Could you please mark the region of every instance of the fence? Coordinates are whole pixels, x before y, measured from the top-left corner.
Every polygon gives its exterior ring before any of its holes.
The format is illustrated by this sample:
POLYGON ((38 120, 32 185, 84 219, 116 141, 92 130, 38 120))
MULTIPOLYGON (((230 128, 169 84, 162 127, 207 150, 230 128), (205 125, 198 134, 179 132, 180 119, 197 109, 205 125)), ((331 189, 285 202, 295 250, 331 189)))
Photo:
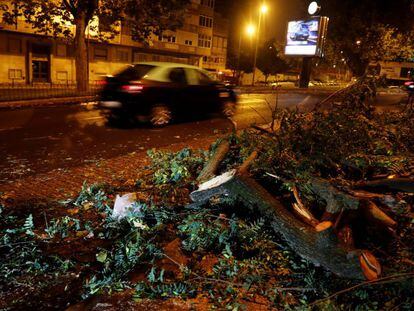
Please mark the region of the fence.
POLYGON ((69 83, 61 84, 44 83, 40 84, 35 84, 31 85, 25 84, 0 84, 0 102, 11 101, 15 101, 39 99, 73 97, 96 96, 100 89, 100 85, 96 83, 90 85, 89 90, 85 92, 79 92, 77 89, 76 84, 69 83))

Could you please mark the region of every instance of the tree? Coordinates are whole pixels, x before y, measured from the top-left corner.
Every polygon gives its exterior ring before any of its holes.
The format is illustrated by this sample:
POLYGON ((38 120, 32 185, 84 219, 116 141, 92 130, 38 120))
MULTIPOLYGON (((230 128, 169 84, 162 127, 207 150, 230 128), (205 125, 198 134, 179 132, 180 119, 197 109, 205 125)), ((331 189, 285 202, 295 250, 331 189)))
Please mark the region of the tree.
POLYGON ((237 52, 230 48, 227 53, 227 67, 233 71, 233 77, 237 77, 237 84, 240 84, 240 82, 244 73, 253 73, 253 56, 250 49, 237 51, 237 52))
MULTIPOLYGON (((412 58, 414 54, 412 35, 412 13, 411 9, 413 2, 412 0, 399 0, 397 6, 394 1, 382 0, 373 1, 371 0, 330 0, 321 2, 322 8, 322 15, 330 16, 330 22, 328 36, 333 43, 333 47, 336 54, 344 54, 339 57, 344 58, 354 75, 359 76, 364 75, 371 61, 386 60, 390 60, 412 58)), ((303 0, 304 4, 310 2, 303 0)))
POLYGON ((73 42, 76 60, 76 80, 79 91, 87 91, 89 83, 89 76, 87 62, 87 48, 85 32, 88 26, 98 33, 97 39, 106 40, 114 37, 119 31, 119 25, 123 22, 128 22, 131 27, 131 33, 134 40, 144 41, 153 33, 159 35, 166 29, 175 29, 181 25, 186 6, 190 0, 10 0, 8 5, 3 5, 3 20, 10 24, 16 24, 18 17, 23 16, 36 32, 67 38, 73 42), (98 20, 100 24, 104 26, 104 31, 91 21, 98 20))
POLYGON ((289 69, 289 65, 279 56, 281 50, 277 48, 274 40, 270 40, 265 42, 263 46, 259 50, 257 62, 257 66, 263 73, 265 77, 265 82, 267 82, 269 75, 273 75, 287 71, 289 69))

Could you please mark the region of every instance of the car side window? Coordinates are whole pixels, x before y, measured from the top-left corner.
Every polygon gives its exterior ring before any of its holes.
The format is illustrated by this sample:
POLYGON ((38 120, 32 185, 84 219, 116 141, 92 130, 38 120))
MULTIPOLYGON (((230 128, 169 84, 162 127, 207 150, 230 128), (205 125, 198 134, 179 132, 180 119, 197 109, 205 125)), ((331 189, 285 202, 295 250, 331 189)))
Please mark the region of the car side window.
POLYGON ((170 71, 169 76, 169 78, 171 82, 179 84, 187 84, 187 81, 185 72, 183 68, 174 68, 170 71))
POLYGON ((186 72, 189 86, 190 85, 199 85, 199 81, 198 74, 197 70, 190 68, 186 68, 186 72))
POLYGON ((213 83, 213 81, 208 75, 201 71, 197 70, 197 74, 199 83, 201 85, 209 85, 213 83))

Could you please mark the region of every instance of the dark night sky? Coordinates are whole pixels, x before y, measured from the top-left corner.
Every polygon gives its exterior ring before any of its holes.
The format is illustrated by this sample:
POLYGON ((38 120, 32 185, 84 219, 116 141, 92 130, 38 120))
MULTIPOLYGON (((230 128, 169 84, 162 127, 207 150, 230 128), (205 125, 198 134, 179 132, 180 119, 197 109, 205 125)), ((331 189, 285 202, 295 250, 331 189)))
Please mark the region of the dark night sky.
MULTIPOLYGON (((257 26, 258 16, 258 9, 261 3, 265 2, 269 6, 269 11, 266 15, 264 28, 261 31, 261 39, 264 40, 274 37, 278 40, 284 40, 287 24, 289 20, 307 17, 307 6, 313 0, 216 0, 216 7, 219 12, 223 12, 226 17, 230 19, 231 24, 230 33, 230 41, 238 41, 240 30, 244 31, 246 24, 253 21, 257 26)), ((367 15, 366 20, 374 19, 384 24, 393 25, 401 30, 413 27, 414 23, 414 0, 342 0, 338 1, 326 0, 318 0, 322 7, 321 14, 331 17, 331 24, 337 20, 336 17, 341 17, 342 22, 346 22, 347 16, 354 14, 362 16, 367 15)))
MULTIPOLYGON (((283 39, 285 35, 288 20, 307 16, 306 15, 307 6, 303 4, 304 0, 268 0, 265 2, 269 8, 269 11, 266 16, 264 26, 263 39, 268 39, 275 36, 278 39, 283 39)), ((230 35, 238 37, 240 29, 244 29, 246 24, 250 22, 257 23, 258 17, 258 8, 262 2, 261 0, 216 0, 216 7, 218 12, 223 12, 226 17, 230 19, 231 23, 230 35)))

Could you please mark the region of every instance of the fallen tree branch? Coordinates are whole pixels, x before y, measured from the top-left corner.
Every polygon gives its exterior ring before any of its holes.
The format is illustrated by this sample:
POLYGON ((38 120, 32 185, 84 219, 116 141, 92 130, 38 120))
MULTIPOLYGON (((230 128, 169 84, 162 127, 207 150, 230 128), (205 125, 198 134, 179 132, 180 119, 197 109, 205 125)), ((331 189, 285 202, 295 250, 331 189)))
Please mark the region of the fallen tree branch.
POLYGON ((402 279, 407 279, 414 278, 414 273, 406 273, 402 274, 392 275, 391 276, 380 278, 375 280, 367 281, 358 284, 353 286, 334 293, 322 299, 320 299, 314 302, 309 305, 310 307, 331 299, 338 296, 364 286, 373 285, 378 285, 400 281, 402 279))
POLYGON ((310 225, 314 227, 316 227, 319 223, 319 222, 307 208, 305 207, 300 198, 299 193, 296 187, 294 185, 292 188, 292 192, 296 201, 297 202, 293 204, 293 209, 296 214, 301 220, 310 225))
POLYGON ((199 176, 198 176, 197 180, 200 184, 214 177, 219 166, 226 156, 230 149, 230 145, 227 139, 223 139, 217 147, 214 153, 203 169, 199 176))
POLYGON ((246 174, 248 171, 250 167, 257 158, 258 156, 258 151, 253 151, 250 155, 243 163, 239 168, 238 170, 238 174, 246 174))
POLYGON ((352 196, 339 190, 332 185, 329 181, 319 178, 314 178, 310 180, 310 186, 313 193, 326 202, 326 211, 332 213, 337 213, 341 211, 352 210, 357 210, 359 207, 359 199, 352 196))
POLYGON ((414 193, 414 179, 408 178, 393 178, 391 179, 382 179, 371 181, 361 183, 356 185, 356 188, 361 189, 368 190, 374 192, 401 192, 414 193))
POLYGON ((253 179, 244 175, 237 174, 235 170, 219 176, 205 184, 201 185, 199 189, 191 194, 192 200, 197 203, 201 203, 213 196, 220 195, 230 197, 234 200, 242 203, 246 207, 258 211, 264 216, 270 219, 273 230, 281 235, 287 242, 294 251, 302 257, 311 261, 316 265, 321 265, 338 275, 345 278, 364 279, 364 274, 362 270, 360 261, 364 251, 360 250, 350 251, 341 244, 333 230, 329 229, 318 233, 312 226, 303 223, 297 219, 275 198, 253 179))
POLYGON ((384 226, 388 227, 395 228, 397 225, 396 221, 395 221, 379 208, 376 204, 371 201, 362 201, 361 207, 363 211, 365 216, 370 220, 383 225, 384 226))

